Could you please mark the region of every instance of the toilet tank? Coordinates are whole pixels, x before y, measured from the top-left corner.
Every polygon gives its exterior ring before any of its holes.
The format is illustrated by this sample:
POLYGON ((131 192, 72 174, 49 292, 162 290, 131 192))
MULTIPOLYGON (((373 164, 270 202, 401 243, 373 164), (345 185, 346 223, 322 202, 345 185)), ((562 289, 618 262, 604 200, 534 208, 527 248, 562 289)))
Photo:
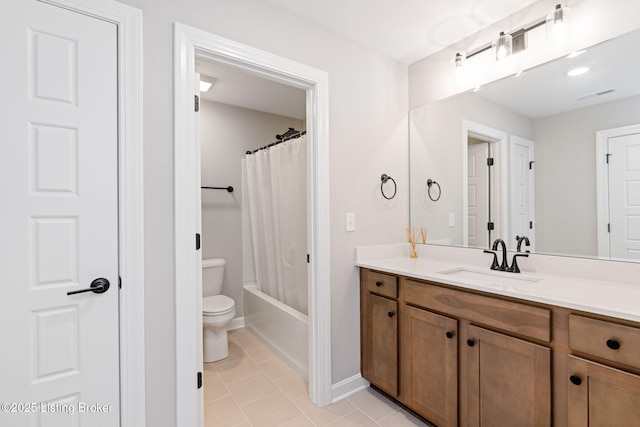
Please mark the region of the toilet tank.
POLYGON ((212 259, 203 259, 202 264, 202 291, 204 296, 221 295, 224 275, 224 270, 226 263, 223 258, 214 258, 212 259))

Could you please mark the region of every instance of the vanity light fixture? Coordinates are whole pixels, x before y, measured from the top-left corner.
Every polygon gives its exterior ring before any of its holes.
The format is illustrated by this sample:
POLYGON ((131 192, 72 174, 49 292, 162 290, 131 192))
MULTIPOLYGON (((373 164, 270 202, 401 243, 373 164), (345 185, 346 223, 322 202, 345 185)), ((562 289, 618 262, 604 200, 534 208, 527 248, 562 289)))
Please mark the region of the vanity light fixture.
POLYGON ((463 67, 464 61, 487 50, 492 49, 494 57, 496 61, 501 61, 516 53, 526 49, 526 41, 525 36, 527 32, 546 24, 548 37, 550 39, 567 39, 570 34, 569 27, 570 8, 557 4, 552 12, 540 21, 526 28, 521 29, 508 34, 501 31, 499 37, 490 44, 466 55, 460 53, 456 53, 454 64, 456 69, 463 67))
POLYGON ((570 38, 570 21, 571 11, 568 7, 557 4, 552 12, 547 15, 546 20, 546 24, 548 39, 551 41, 556 41, 561 42, 570 38))
POLYGON ((506 59, 511 56, 512 52, 512 36, 501 31, 499 37, 492 43, 492 47, 496 61, 501 61, 506 59))

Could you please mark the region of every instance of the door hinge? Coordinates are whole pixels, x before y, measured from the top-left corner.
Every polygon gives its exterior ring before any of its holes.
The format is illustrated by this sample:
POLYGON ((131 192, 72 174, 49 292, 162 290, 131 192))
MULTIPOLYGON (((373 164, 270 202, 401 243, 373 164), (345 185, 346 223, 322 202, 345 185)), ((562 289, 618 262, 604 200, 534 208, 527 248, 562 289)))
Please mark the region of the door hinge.
POLYGON ((199 250, 201 247, 201 237, 199 233, 196 233, 196 250, 199 250))
POLYGON ((203 384, 202 372, 198 372, 197 375, 197 389, 198 389, 202 388, 203 384))
POLYGON ((529 164, 529 170, 532 170, 533 163, 536 161, 530 161, 529 164))
POLYGON ((194 104, 195 112, 199 112, 199 97, 198 95, 194 95, 195 99, 194 100, 194 104))
POLYGON ((531 220, 529 223, 529 228, 532 229, 533 229, 533 223, 531 220))
POLYGON ((489 166, 489 167, 494 165, 494 158, 487 158, 487 166, 489 166))
POLYGON ((609 158, 611 155, 612 154, 608 153, 606 155, 606 163, 609 164, 609 158))
POLYGON ((494 230, 494 223, 492 222, 488 222, 487 224, 487 228, 489 231, 494 230))
POLYGON ((608 223, 607 226, 608 233, 612 232, 611 231, 610 223, 608 223))
POLYGON ((307 254, 307 263, 310 263, 310 254, 307 254))
POLYGON ((118 278, 118 286, 120 290, 122 286, 122 281, 120 275, 118 278))

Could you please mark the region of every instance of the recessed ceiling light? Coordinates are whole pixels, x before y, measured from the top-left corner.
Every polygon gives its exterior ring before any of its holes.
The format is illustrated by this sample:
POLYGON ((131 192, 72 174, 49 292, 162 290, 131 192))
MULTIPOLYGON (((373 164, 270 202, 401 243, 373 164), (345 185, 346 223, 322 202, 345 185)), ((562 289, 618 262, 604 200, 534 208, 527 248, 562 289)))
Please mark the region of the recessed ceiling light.
POLYGON ((213 83, 202 81, 202 79, 199 83, 200 91, 202 92, 206 92, 211 88, 212 84, 213 83))
POLYGON ((586 50, 578 50, 580 51, 575 51, 565 57, 568 59, 574 58, 586 52, 586 50))
POLYGON ((590 68, 586 67, 580 67, 569 71, 567 74, 568 76, 573 77, 582 75, 588 72, 590 68))

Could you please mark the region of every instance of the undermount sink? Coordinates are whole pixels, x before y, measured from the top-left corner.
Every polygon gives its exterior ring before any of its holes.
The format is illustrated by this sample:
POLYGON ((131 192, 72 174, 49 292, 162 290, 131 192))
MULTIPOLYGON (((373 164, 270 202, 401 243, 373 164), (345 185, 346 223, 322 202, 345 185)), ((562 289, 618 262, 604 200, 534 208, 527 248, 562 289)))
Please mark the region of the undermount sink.
POLYGON ((497 272, 485 272, 462 268, 453 269, 439 272, 437 273, 447 275, 457 278, 471 280, 480 284, 496 287, 529 285, 540 281, 541 279, 529 277, 514 277, 513 273, 497 272))

